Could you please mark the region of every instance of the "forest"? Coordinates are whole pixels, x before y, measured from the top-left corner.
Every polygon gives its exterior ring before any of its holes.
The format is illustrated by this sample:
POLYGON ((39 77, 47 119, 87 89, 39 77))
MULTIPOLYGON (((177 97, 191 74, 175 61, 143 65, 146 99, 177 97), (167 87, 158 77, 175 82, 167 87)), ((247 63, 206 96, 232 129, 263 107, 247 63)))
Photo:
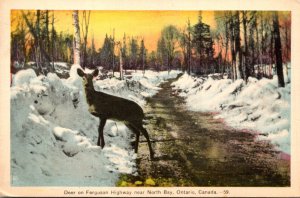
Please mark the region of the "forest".
MULTIPOLYGON (((118 40, 114 36, 114 29, 112 34, 104 33, 105 37, 101 47, 96 50, 95 43, 97 35, 88 36, 91 32, 89 25, 91 16, 94 11, 79 11, 80 20, 78 25, 79 31, 81 66, 93 69, 98 66, 102 66, 104 70, 116 71, 120 69, 120 61, 124 70, 143 70, 147 69, 161 71, 165 70, 178 69, 196 74, 226 73, 232 79, 246 79, 250 76, 260 78, 264 77, 271 78, 274 72, 278 72, 280 84, 284 86, 282 67, 290 62, 291 31, 290 27, 291 23, 290 12, 237 11, 214 11, 214 18, 217 26, 213 28, 202 21, 202 12, 198 11, 198 22, 192 25, 188 17, 182 27, 167 24, 161 31, 156 50, 148 50, 145 46, 143 36, 130 35, 125 32, 123 38, 118 40)), ((12 15, 12 24, 17 24, 11 34, 11 63, 12 73, 23 67, 34 67, 37 73, 43 74, 55 71, 54 62, 65 62, 71 65, 74 61, 73 53, 75 44, 75 39, 73 34, 57 31, 55 11, 47 10, 37 10, 35 11, 22 11, 17 15, 12 15)))
MULTIPOLYGON (((90 16, 93 11, 81 11, 80 32, 80 54, 82 58, 80 63, 83 67, 94 68, 99 65, 108 70, 119 70, 121 56, 124 69, 143 69, 162 70, 179 69, 197 74, 226 73, 233 79, 246 78, 250 76, 260 77, 271 77, 271 70, 281 68, 283 63, 290 63, 290 22, 290 13, 278 12, 244 11, 215 11, 214 15, 217 27, 213 29, 202 21, 202 14, 199 10, 198 23, 192 25, 188 19, 183 28, 172 25, 165 26, 161 31, 156 50, 149 51, 145 46, 143 37, 132 36, 125 33, 122 40, 116 40, 113 35, 106 34, 102 47, 98 49, 95 48, 95 35, 88 44, 89 24, 90 16), (276 67, 272 66, 276 63, 276 67)), ((54 62, 62 62, 73 63, 74 35, 56 31, 55 24, 55 11, 45 10, 34 11, 22 11, 21 15, 12 19, 17 24, 17 28, 11 32, 11 58, 12 68, 26 67, 28 62, 35 62, 38 72, 45 73, 54 70, 54 62)))

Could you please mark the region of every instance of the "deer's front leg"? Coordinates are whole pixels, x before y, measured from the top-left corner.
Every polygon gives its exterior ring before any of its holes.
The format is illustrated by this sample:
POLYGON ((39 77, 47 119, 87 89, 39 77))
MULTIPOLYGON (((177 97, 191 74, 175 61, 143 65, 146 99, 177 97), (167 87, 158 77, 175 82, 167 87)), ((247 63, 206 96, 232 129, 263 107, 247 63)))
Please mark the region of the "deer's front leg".
POLYGON ((104 125, 105 127, 106 121, 108 119, 104 118, 100 118, 100 123, 98 131, 99 132, 97 145, 100 146, 102 147, 100 148, 103 148, 105 144, 103 133, 104 125))

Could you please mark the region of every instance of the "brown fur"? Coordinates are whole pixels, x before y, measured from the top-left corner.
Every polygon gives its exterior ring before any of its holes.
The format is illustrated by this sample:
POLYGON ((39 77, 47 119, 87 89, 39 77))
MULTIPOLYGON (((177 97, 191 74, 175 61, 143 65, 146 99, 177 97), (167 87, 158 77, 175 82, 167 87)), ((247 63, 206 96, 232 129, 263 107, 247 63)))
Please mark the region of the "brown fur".
POLYGON ((148 143, 150 154, 151 160, 154 155, 148 133, 144 127, 142 123, 144 116, 142 108, 136 103, 132 101, 119 97, 114 96, 101 92, 95 90, 93 86, 93 77, 97 76, 99 71, 96 69, 92 74, 88 74, 84 73, 82 69, 77 69, 77 74, 83 78, 83 84, 85 92, 87 102, 89 106, 89 112, 93 115, 100 118, 100 123, 98 131, 99 133, 97 145, 103 148, 105 144, 103 134, 103 130, 107 119, 117 120, 122 122, 136 134, 135 151, 137 154, 139 141, 140 131, 146 138, 148 143))

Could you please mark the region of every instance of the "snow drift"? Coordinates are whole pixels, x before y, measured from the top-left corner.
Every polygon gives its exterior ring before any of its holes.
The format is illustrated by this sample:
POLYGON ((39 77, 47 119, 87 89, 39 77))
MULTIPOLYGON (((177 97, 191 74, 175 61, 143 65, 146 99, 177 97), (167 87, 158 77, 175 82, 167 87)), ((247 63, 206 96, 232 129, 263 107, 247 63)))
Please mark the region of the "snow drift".
MULTIPOLYGON (((70 78, 61 80, 56 74, 50 73, 46 76, 36 76, 32 69, 19 71, 13 78, 11 90, 11 173, 13 186, 114 186, 120 173, 137 174, 135 161, 136 155, 130 144, 133 138, 131 131, 123 124, 108 120, 104 130, 106 145, 103 150, 96 145, 98 134, 99 118, 93 117, 89 112, 83 93, 81 78, 77 75, 76 70, 79 66, 73 65, 70 71, 70 78)), ((151 96, 156 93, 158 84, 169 78, 177 77, 178 72, 172 71, 169 76, 167 72, 160 73, 147 71, 143 77, 142 72, 134 73, 132 79, 120 81, 115 78, 95 81, 94 86, 96 90, 100 90, 115 95, 125 97, 136 102, 142 106, 145 104, 144 97, 151 96)))
POLYGON ((274 143, 278 149, 287 153, 290 153, 290 93, 291 85, 288 83, 285 88, 279 88, 278 83, 277 76, 274 76, 273 79, 268 79, 264 78, 260 80, 250 77, 247 84, 242 80, 233 81, 229 79, 220 79, 218 75, 211 75, 205 78, 203 77, 193 77, 185 74, 172 84, 179 93, 179 95, 186 98, 186 104, 189 109, 194 111, 213 112, 220 112, 214 117, 217 119, 219 118, 224 119, 227 124, 235 128, 251 130, 258 132, 260 139, 267 139, 274 143))

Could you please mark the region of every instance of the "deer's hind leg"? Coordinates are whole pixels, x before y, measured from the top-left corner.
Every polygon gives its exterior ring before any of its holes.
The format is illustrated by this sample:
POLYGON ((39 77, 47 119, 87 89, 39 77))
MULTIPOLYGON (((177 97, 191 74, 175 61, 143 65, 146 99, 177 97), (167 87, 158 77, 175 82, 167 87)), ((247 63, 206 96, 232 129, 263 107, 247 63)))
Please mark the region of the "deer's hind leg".
POLYGON ((131 124, 129 123, 127 123, 126 126, 134 132, 136 136, 135 146, 134 150, 135 148, 135 153, 139 152, 138 151, 139 140, 140 132, 138 129, 131 124))
POLYGON ((153 159, 154 157, 154 152, 152 148, 148 132, 147 131, 141 124, 139 127, 139 128, 142 133, 147 140, 148 145, 150 154, 150 158, 153 159))
POLYGON ((154 157, 154 152, 152 148, 148 132, 147 131, 143 126, 141 122, 141 124, 133 125, 135 124, 129 124, 133 126, 132 127, 141 132, 142 132, 142 133, 146 139, 148 144, 150 154, 150 158, 153 159, 154 157))
POLYGON ((97 144, 99 147, 100 145, 102 149, 103 148, 105 144, 103 133, 104 125, 105 127, 106 121, 108 119, 104 118, 100 118, 100 124, 98 130, 99 135, 98 133, 98 139, 97 144))

